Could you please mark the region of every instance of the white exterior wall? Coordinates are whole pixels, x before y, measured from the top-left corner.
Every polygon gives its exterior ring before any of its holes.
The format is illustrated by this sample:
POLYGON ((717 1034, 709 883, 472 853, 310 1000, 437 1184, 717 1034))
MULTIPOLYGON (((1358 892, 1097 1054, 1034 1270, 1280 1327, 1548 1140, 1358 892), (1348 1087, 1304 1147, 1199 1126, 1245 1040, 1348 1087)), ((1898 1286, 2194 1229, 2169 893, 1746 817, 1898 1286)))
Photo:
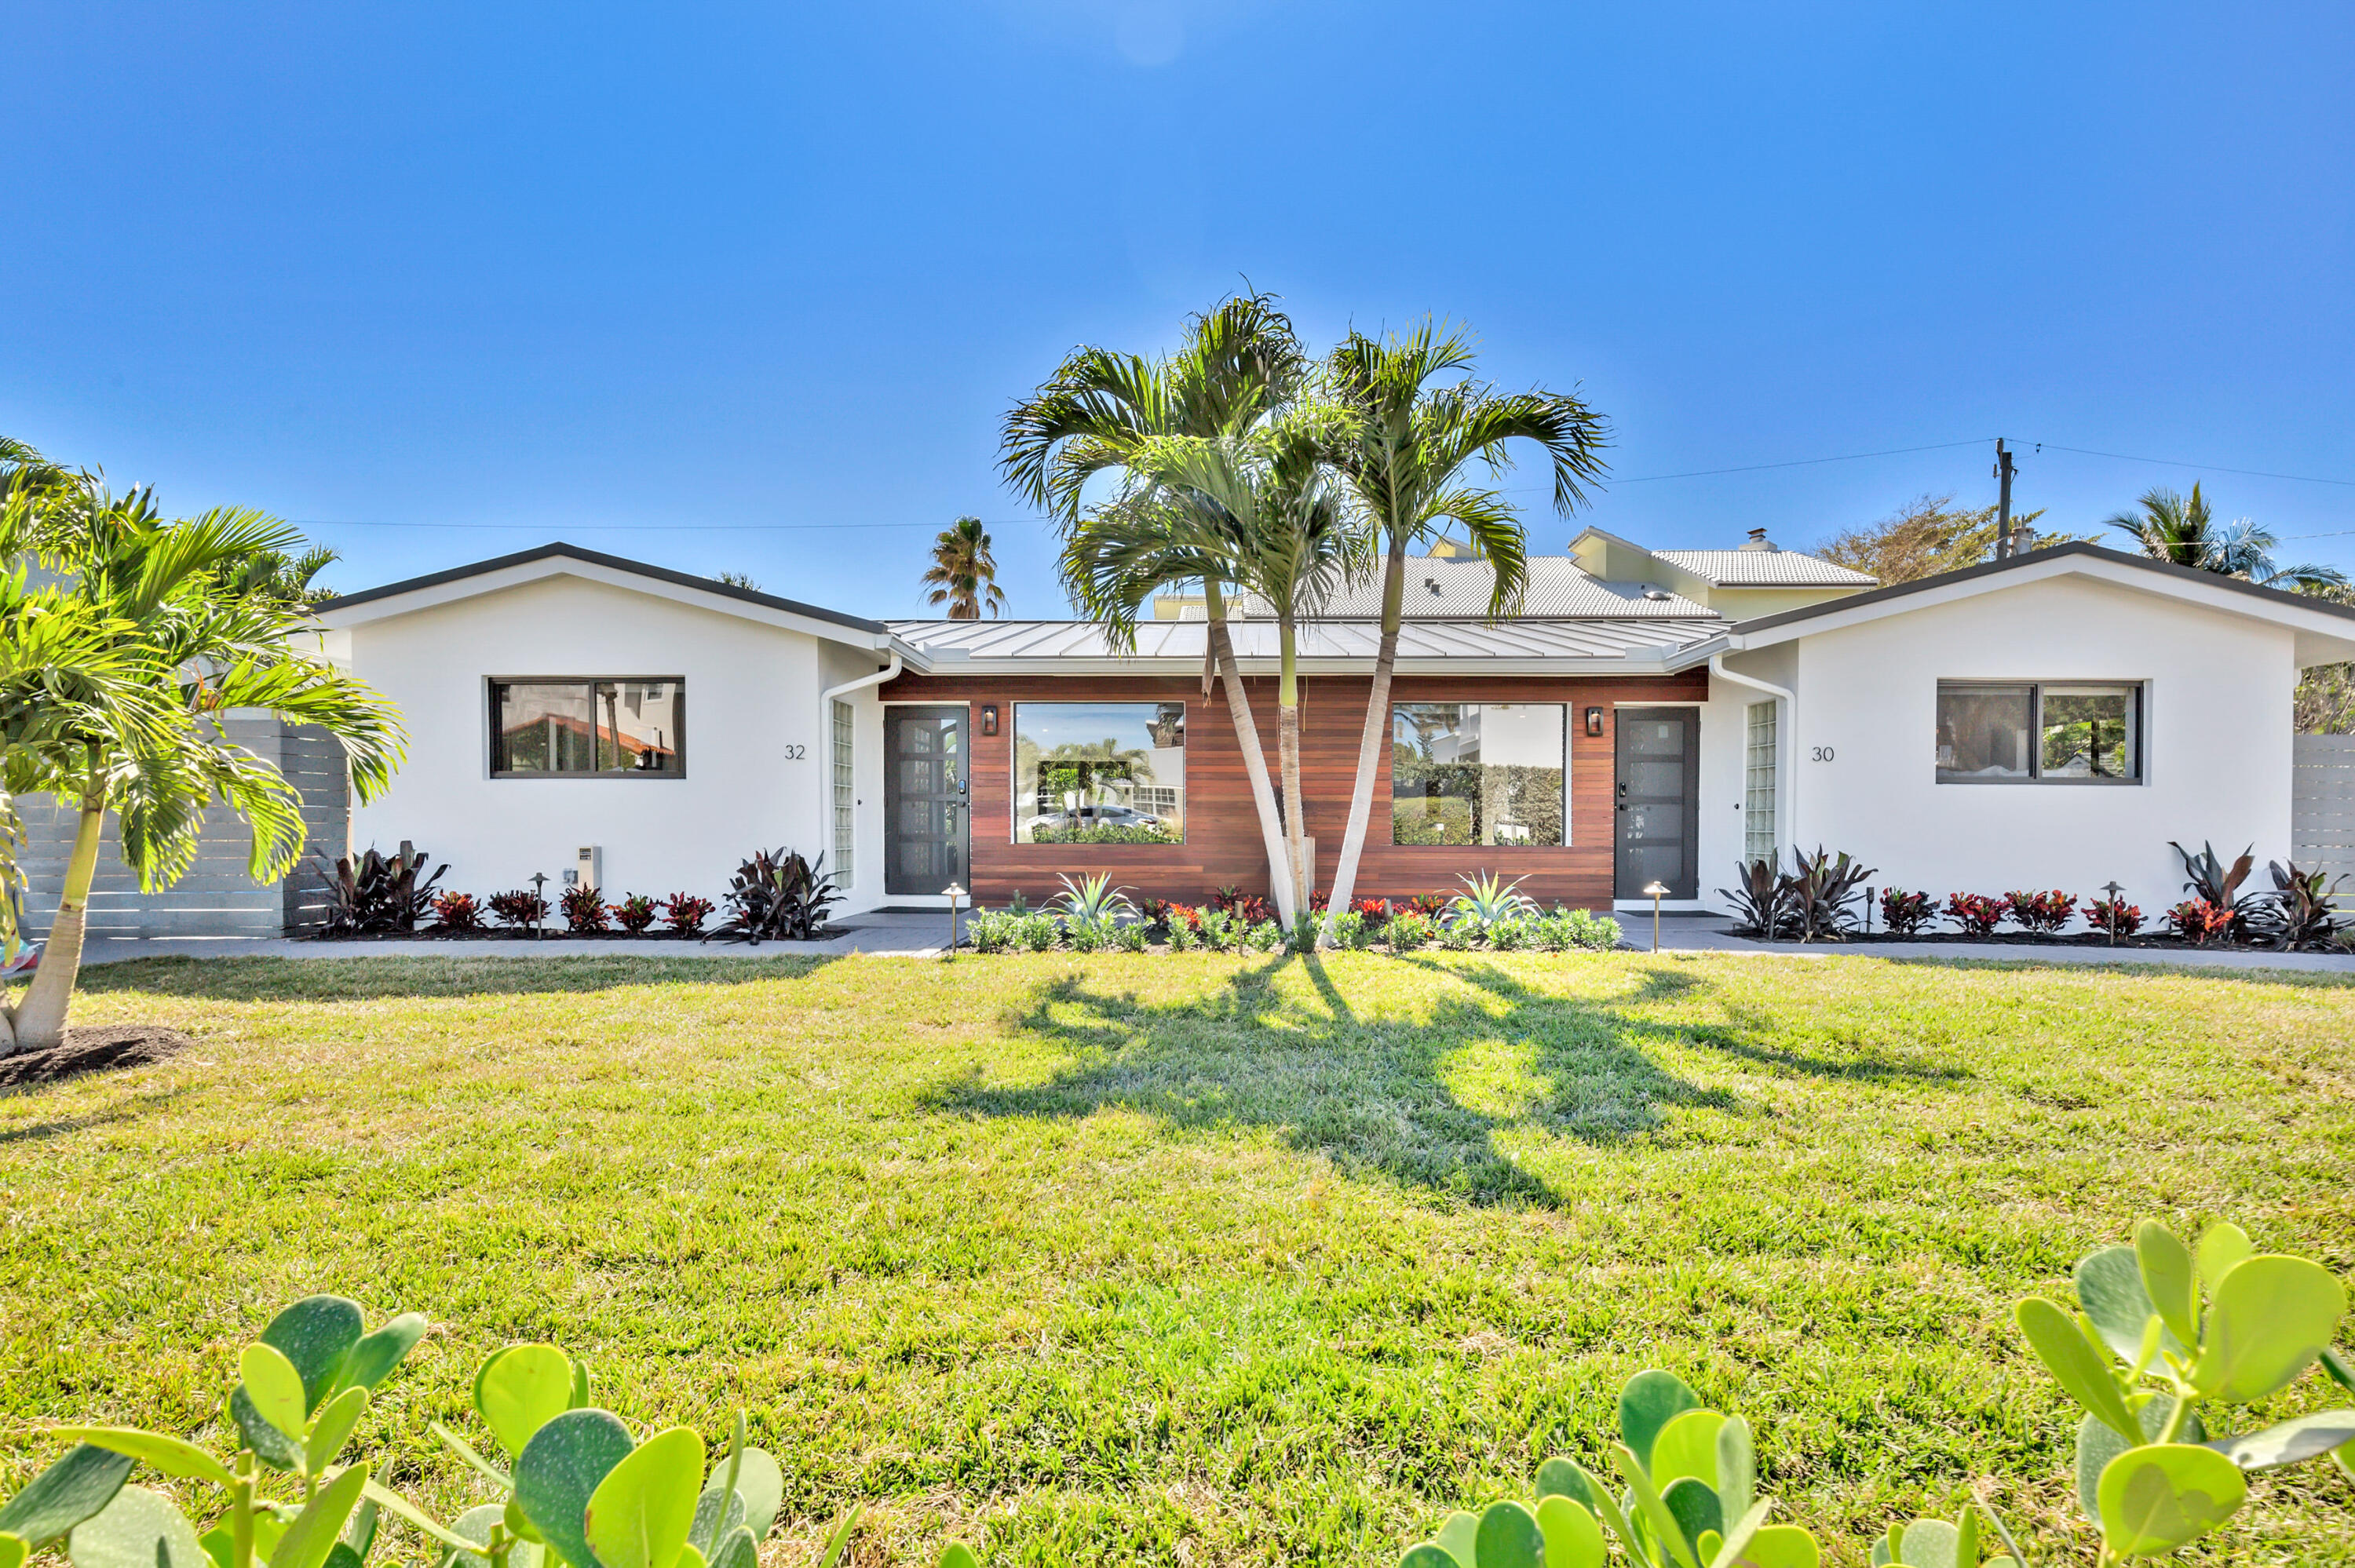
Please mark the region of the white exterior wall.
MULTIPOLYGON (((488 896, 546 872, 551 906, 581 845, 602 845, 607 895, 693 892, 718 901, 740 861, 756 849, 784 845, 814 855, 829 845, 830 716, 818 712, 823 686, 876 669, 876 661, 802 633, 564 575, 356 626, 348 632, 350 668, 396 704, 410 734, 410 755, 384 798, 355 810, 352 843, 390 850, 404 835, 451 869, 442 887, 488 896), (494 677, 677 676, 686 683, 684 777, 492 779, 486 683, 494 677)), ((870 707, 861 718, 859 739, 868 773, 879 767, 870 707)), ((879 870, 880 844, 859 843, 860 880, 879 870)))
MULTIPOLYGON (((1728 664, 1796 689, 1797 719, 1785 730, 1785 779, 1796 847, 1847 850, 1881 872, 1875 884, 1946 895, 2061 888, 2088 900, 2114 877, 2151 918, 2181 898, 2182 872, 2168 841, 2211 842, 2227 859, 2253 843, 2259 866, 2290 851, 2292 698, 2297 673, 2291 630, 2082 578, 2052 578, 1798 639, 1787 683, 1761 653, 1729 657, 1728 664), (1934 766, 1936 688, 1939 680, 2137 681, 2145 683, 2142 784, 1938 784, 1934 766), (1814 747, 1830 747, 1831 761, 1812 760, 1814 747)), ((1730 714, 1704 754, 1704 840, 1717 813, 1707 783, 1719 753, 1738 743, 1740 698, 1727 698, 1730 714)), ((1706 842, 1704 866, 1732 863, 1733 853, 1706 842)))

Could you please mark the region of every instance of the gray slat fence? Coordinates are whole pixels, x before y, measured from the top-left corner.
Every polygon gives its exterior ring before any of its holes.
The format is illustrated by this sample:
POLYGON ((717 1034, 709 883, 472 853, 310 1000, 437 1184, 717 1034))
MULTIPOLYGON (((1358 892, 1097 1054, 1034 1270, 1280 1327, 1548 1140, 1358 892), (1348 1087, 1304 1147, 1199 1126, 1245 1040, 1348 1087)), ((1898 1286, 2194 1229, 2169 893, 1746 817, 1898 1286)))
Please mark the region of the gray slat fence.
MULTIPOLYGON (((316 726, 289 726, 272 718, 232 716, 222 725, 228 739, 278 767, 301 793, 308 842, 303 864, 278 884, 257 884, 248 873, 251 832, 231 812, 217 806, 207 812, 195 864, 170 888, 144 894, 120 859, 117 823, 109 813, 86 925, 91 934, 118 937, 272 937, 324 922, 326 883, 323 863, 346 853, 348 835, 348 782, 341 746, 316 726)), ((27 929, 44 934, 56 916, 76 824, 76 813, 53 797, 37 795, 18 802, 26 831, 27 929)))
POLYGON ((2316 867, 2334 877, 2344 875, 2350 879, 2338 901, 2342 907, 2355 906, 2355 735, 2298 735, 2294 737, 2292 853, 2302 868, 2316 867))

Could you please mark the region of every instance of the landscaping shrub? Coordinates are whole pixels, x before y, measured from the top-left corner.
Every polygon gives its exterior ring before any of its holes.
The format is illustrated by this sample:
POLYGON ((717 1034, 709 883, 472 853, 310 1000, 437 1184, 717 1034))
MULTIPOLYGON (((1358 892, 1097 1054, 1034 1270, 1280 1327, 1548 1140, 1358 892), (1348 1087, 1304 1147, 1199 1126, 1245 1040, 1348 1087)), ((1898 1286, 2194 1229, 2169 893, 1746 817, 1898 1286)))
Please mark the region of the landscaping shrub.
POLYGON ((602 935, 609 929, 609 909, 602 900, 599 889, 584 885, 577 885, 566 889, 560 897, 559 905, 569 930, 575 936, 602 935))
POLYGON ((1783 907, 1792 933, 1802 942, 1822 939, 1842 940, 1856 922, 1849 906, 1859 901, 1859 889, 1878 872, 1856 863, 1847 852, 1840 852, 1835 860, 1822 846, 1810 857, 1793 851, 1794 871, 1783 878, 1780 890, 1783 907))
POLYGON ((1284 927, 1272 918, 1250 924, 1242 932, 1241 939, 1243 949, 1250 952, 1263 953, 1275 951, 1284 946, 1286 938, 1284 927))
POLYGON ((2144 916, 2137 906, 2125 903, 2122 897, 2115 899, 2094 899, 2083 906, 2082 914, 2089 927, 2097 933, 2107 935, 2112 931, 2115 919, 2115 935, 2127 937, 2137 934, 2144 924, 2144 916))
POLYGON ((517 889, 494 895, 488 901, 489 911, 505 926, 515 928, 536 928, 544 923, 549 911, 548 901, 540 895, 529 889, 517 889))
POLYGON ((1243 895, 1238 887, 1231 885, 1218 889, 1213 896, 1213 906, 1229 914, 1243 927, 1274 918, 1274 908, 1270 900, 1262 895, 1243 895))
POLYGON ((1394 952, 1412 951, 1428 944, 1433 938, 1434 927, 1432 916, 1419 909, 1404 909, 1393 914, 1385 926, 1383 936, 1394 952))
POLYGON ((2241 895, 2239 890, 2252 872, 2254 845, 2227 866, 2205 840, 2200 853, 2196 856, 2170 840, 2186 873, 2185 892, 2190 895, 2186 903, 2198 903, 2226 913, 2226 925, 2215 934, 2228 935, 2236 941, 2247 938, 2247 919, 2253 906, 2263 902, 2256 895, 2241 895))
POLYGON ((1902 936, 1913 936, 1937 916, 1937 906, 1927 894, 1889 887, 1882 889, 1880 897, 1881 911, 1884 925, 1891 933, 1902 936))
POLYGON ((1089 924, 1066 925, 1063 937, 1071 950, 1080 953, 1092 953, 1102 950, 1110 944, 1113 928, 1089 924))
POLYGON ((1769 940, 1785 932, 1784 879, 1774 858, 1737 861, 1736 888, 1718 890, 1719 895, 1735 906, 1736 929, 1741 933, 1769 940))
POLYGON ((1490 948, 1498 951, 1519 950, 1535 945, 1535 927, 1543 916, 1531 914, 1500 919, 1490 926, 1486 933, 1490 948))
MULTIPOLYGON (((2318 1363, 2328 1380, 2355 1392, 2355 1367, 2329 1344, 2348 1299, 2342 1283, 2318 1264, 2291 1255, 2259 1255, 2237 1225, 2217 1224, 2190 1247, 2156 1223, 2144 1222, 2132 1246, 2115 1245, 2087 1255, 2075 1267, 2077 1308, 2040 1297, 2019 1302, 2015 1319, 2032 1351, 2085 1414, 2076 1433, 2076 1498, 2100 1536, 2102 1564, 2172 1553, 2226 1523, 2248 1496, 2244 1474, 2318 1460, 2355 1436, 2355 1410, 2329 1410, 2228 1437, 2218 1431, 2224 1407, 2249 1407, 2286 1389, 2318 1363)), ((1629 1379, 1619 1398, 1616 1441, 1606 1438, 1610 1479, 1565 1457, 1547 1459, 1537 1470, 1534 1504, 1508 1500, 1449 1515, 1429 1542, 1407 1548, 1401 1568, 1600 1568, 1614 1538, 1636 1568, 1731 1568, 1737 1564, 1812 1565, 1826 1556, 1821 1543, 1797 1525, 1769 1523, 1775 1504, 1757 1495, 1760 1467, 1748 1421, 1710 1410, 1672 1372, 1648 1369, 1629 1379)), ((2000 1518, 1978 1497, 1951 1519, 1894 1523, 1849 1561, 1981 1568, 1983 1524, 2007 1554, 1987 1559, 1984 1568, 2017 1568, 2029 1561, 2000 1518)))
POLYGON ((1237 917, 1222 906, 1200 912, 1198 928, 1205 947, 1213 951, 1232 950, 1236 945, 1238 927, 1237 917))
POLYGON ((421 880, 427 856, 404 840, 393 856, 386 858, 372 847, 355 859, 347 856, 336 859, 326 875, 328 900, 325 931, 333 935, 413 930, 430 906, 433 888, 449 869, 446 863, 421 880))
POLYGON ((1122 951, 1143 952, 1147 948, 1149 932, 1143 923, 1132 922, 1115 927, 1114 935, 1114 945, 1122 951))
POLYGON ((1373 946, 1379 933, 1379 926, 1355 906, 1334 918, 1334 940, 1338 947, 1351 950, 1363 950, 1373 946))
POLYGON ((2004 917, 2008 907, 2003 900, 1980 895, 1957 893, 1950 895, 1945 904, 1945 913, 1966 935, 1983 937, 1992 934, 2004 917))
POLYGON ((651 927, 659 914, 656 901, 648 895, 627 895, 622 902, 611 906, 611 912, 615 921, 625 931, 634 935, 643 934, 651 927))
POLYGON ((1353 901, 1348 913, 1356 915, 1369 928, 1378 930, 1391 918, 1391 909, 1390 900, 1378 898, 1361 898, 1353 901))
POLYGON ((2200 946, 2232 935, 2243 919, 2240 912, 2231 907, 2222 906, 2203 898, 2193 897, 2181 902, 2169 910, 2165 918, 2171 932, 2182 939, 2200 946))
POLYGON ((1167 929, 1167 939, 1170 951, 1174 953, 1188 952, 1201 946, 1203 939, 1194 919, 1176 916, 1170 920, 1167 929))
POLYGON ((2076 895, 2057 890, 2047 892, 2013 891, 2006 895, 2004 901, 2009 916, 2023 928, 2031 932, 2051 934, 2062 930, 2075 916, 2076 895))
POLYGON ((481 906, 474 895, 462 893, 444 893, 434 896, 432 906, 435 917, 433 928, 448 932, 475 932, 483 928, 481 906))
POLYGON ((979 953, 991 954, 1009 950, 1018 941, 1019 917, 1001 911, 993 911, 976 906, 965 919, 963 938, 979 953))
POLYGON ((814 863, 786 848, 773 852, 761 851, 743 863, 732 879, 727 900, 730 912, 729 919, 709 936, 723 941, 743 941, 756 946, 764 939, 815 939, 828 918, 827 908, 841 897, 822 876, 823 855, 814 863))
POLYGON ((1044 952, 1057 948, 1062 934, 1059 922, 1050 914, 1036 911, 1016 916, 1018 923, 1017 938, 1022 947, 1032 952, 1044 952))
POLYGON ((682 935, 697 935, 716 907, 712 901, 687 893, 676 893, 661 902, 664 922, 671 930, 682 935))
POLYGON ((2268 870, 2275 887, 2269 900, 2252 916, 2249 923, 2256 938, 2273 946, 2296 950, 2337 946, 2346 927, 2329 902, 2342 878, 2327 880, 2322 871, 2302 872, 2293 863, 2287 866, 2268 862, 2268 870))
POLYGON ((1293 926, 1285 935, 1284 948, 1295 953, 1306 954, 1316 952, 1320 945, 1323 925, 1315 912, 1304 911, 1295 916, 1293 926))
POLYGON ((1586 910, 1557 908, 1553 912, 1527 924, 1532 945, 1545 951, 1607 950, 1618 945, 1623 931, 1616 919, 1599 917, 1586 910))
POLYGON ((1469 950, 1478 945, 1481 934, 1469 925, 1461 923, 1448 923, 1436 926, 1432 938, 1441 948, 1455 951, 1469 950))

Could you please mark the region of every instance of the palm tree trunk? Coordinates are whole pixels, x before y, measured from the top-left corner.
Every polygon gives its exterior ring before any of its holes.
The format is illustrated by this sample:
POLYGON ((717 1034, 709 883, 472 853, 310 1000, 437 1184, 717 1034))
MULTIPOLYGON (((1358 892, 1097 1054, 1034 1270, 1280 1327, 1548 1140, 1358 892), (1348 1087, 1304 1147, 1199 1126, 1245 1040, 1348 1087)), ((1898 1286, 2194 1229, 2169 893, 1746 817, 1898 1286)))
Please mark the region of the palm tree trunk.
POLYGON ((1293 895, 1294 913, 1284 916, 1287 927, 1308 908, 1313 869, 1304 864, 1304 832, 1300 767, 1299 700, 1296 667, 1296 629, 1288 615, 1280 620, 1279 746, 1284 793, 1285 849, 1293 895))
POLYGON ((1226 704, 1236 730, 1238 743, 1259 820, 1269 869, 1271 893, 1282 918, 1288 927, 1293 917, 1285 845, 1262 742, 1235 659, 1220 592, 1216 584, 1206 584, 1206 613, 1210 653, 1226 690, 1226 704))
POLYGON ((94 876, 102 833, 105 805, 103 797, 83 800, 57 916, 43 948, 32 984, 26 998, 9 1018, 13 1038, 8 1049, 16 1052, 46 1049, 61 1044, 83 945, 87 902, 94 876))
POLYGON ((1333 945, 1335 923, 1354 899, 1355 881, 1367 836, 1380 756, 1391 731, 1390 694, 1401 622, 1406 540, 1402 535, 1392 532, 1386 564, 1380 634, 1348 816, 1321 942, 1333 945))

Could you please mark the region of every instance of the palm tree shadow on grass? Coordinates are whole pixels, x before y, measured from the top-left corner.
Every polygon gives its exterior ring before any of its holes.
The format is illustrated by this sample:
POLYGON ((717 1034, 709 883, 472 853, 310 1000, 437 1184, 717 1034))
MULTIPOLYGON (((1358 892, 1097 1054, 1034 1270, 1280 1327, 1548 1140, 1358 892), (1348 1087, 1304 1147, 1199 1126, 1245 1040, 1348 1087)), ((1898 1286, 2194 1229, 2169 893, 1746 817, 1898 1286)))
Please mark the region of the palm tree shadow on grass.
POLYGON ((1048 985, 1013 1027, 1068 1050, 1072 1065, 1043 1084, 994 1087, 973 1075, 943 1084, 927 1097, 932 1109, 995 1118, 1081 1118, 1105 1107, 1143 1111, 1179 1129, 1272 1128, 1293 1149, 1322 1154, 1341 1166, 1479 1202, 1555 1202, 1561 1197, 1498 1145, 1498 1133, 1522 1128, 1593 1144, 1618 1144, 1659 1129, 1670 1107, 1737 1107, 1732 1095, 1683 1080, 1660 1067, 1643 1048, 1647 1039, 1689 1033, 1632 1016, 1627 1006, 1670 999, 1705 982, 1680 973, 1654 970, 1633 995, 1609 1001, 1538 992, 1493 966, 1423 963, 1445 981, 1427 1016, 1362 1019, 1315 959, 1285 959, 1236 973, 1221 991, 1188 1001, 1154 1003, 1097 987, 1092 975, 1072 974, 1048 985), (1514 1106, 1475 1107, 1450 1085, 1465 1066, 1460 1054, 1501 1045, 1518 1086, 1500 1091, 1514 1106), (1318 1003, 1278 989, 1278 972, 1299 964, 1318 1003))

